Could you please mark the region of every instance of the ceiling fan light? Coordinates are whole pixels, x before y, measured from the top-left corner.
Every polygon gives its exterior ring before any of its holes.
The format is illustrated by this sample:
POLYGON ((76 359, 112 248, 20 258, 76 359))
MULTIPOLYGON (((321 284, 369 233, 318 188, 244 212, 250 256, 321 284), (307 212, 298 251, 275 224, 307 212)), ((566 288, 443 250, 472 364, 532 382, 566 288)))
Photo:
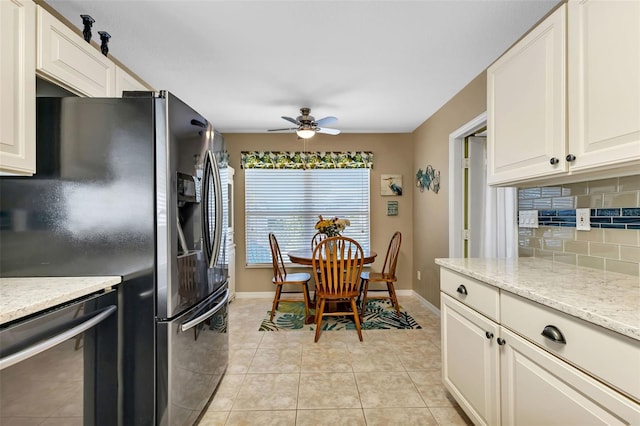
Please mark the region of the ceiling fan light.
POLYGON ((300 129, 296 131, 297 136, 303 139, 308 139, 312 138, 315 134, 316 133, 315 130, 311 129, 300 129))

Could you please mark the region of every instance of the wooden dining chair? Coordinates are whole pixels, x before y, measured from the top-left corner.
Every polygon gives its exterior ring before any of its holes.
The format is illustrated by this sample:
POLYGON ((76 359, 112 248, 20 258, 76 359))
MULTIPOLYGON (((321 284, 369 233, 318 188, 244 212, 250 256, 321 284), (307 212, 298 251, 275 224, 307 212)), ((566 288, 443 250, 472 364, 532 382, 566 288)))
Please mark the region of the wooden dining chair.
POLYGON ((362 300, 361 305, 361 320, 363 320, 366 307, 367 299, 389 299, 400 317, 400 311, 394 285, 397 280, 396 273, 396 267, 402 238, 401 234, 398 230, 393 235, 390 241, 383 267, 381 272, 363 272, 361 275, 362 300), (369 289, 369 283, 385 283, 387 288, 380 290, 369 289), (388 294, 384 296, 377 295, 375 296, 368 296, 370 291, 375 293, 384 292, 388 294))
POLYGON ((326 234, 319 232, 318 232, 312 237, 311 242, 311 249, 313 250, 320 241, 321 241, 328 237, 327 236, 326 234))
POLYGON ((272 281, 276 286, 276 290, 270 317, 271 322, 281 300, 286 302, 299 301, 298 299, 288 299, 282 298, 282 285, 298 285, 302 287, 303 296, 305 307, 305 322, 309 315, 309 291, 307 285, 311 276, 307 273, 287 273, 279 246, 276 238, 273 233, 269 233, 269 238, 273 269, 273 277, 272 281))
POLYGON ((360 341, 363 341, 359 315, 356 302, 359 292, 358 284, 363 267, 363 249, 356 241, 347 237, 339 236, 327 238, 318 243, 313 253, 312 262, 313 271, 318 271, 315 275, 317 299, 316 308, 316 324, 315 343, 319 338, 323 316, 342 316, 349 315, 353 316, 360 341), (326 301, 335 302, 349 302, 350 310, 342 309, 338 305, 336 311, 325 312, 326 301))

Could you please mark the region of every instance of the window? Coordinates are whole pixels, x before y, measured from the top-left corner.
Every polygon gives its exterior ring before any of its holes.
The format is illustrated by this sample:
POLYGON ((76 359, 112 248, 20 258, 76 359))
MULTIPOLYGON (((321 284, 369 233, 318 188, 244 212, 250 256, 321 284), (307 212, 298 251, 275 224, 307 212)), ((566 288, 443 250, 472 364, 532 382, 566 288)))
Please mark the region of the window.
POLYGON ((246 260, 248 265, 271 264, 271 256, 268 239, 269 232, 273 232, 276 236, 283 254, 289 251, 310 248, 311 237, 316 233, 314 227, 319 215, 328 218, 336 216, 350 220, 351 225, 346 228, 342 235, 354 238, 367 252, 370 244, 369 232, 370 222, 369 210, 370 182, 370 170, 366 168, 349 169, 334 168, 326 169, 245 169, 245 184, 246 260))

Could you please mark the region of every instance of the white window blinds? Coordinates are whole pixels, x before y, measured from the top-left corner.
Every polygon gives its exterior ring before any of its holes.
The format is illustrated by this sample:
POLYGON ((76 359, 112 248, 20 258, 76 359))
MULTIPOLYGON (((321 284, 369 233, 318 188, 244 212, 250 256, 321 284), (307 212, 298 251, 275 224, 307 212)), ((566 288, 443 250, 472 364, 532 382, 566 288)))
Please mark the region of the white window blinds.
POLYGON ((325 218, 337 217, 348 219, 351 224, 341 234, 356 239, 366 252, 370 247, 369 187, 370 169, 245 169, 246 264, 250 265, 272 263, 268 239, 269 232, 273 232, 276 236, 285 261, 288 261, 287 251, 310 248, 311 237, 317 232, 314 228, 320 214, 325 218))

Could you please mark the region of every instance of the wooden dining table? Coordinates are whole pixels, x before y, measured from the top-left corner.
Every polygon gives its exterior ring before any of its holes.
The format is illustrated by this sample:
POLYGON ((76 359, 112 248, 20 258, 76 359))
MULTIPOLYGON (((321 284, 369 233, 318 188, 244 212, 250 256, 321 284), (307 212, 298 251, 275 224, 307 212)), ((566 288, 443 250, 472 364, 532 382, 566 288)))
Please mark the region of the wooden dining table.
MULTIPOLYGON (((294 263, 307 266, 312 266, 313 256, 313 251, 309 248, 310 249, 298 250, 292 251, 287 253, 290 260, 294 263)), ((377 255, 375 251, 368 250, 363 250, 363 264, 370 264, 374 262, 377 255)), ((315 315, 309 315, 305 320, 305 324, 311 324, 315 323, 315 315)), ((310 301, 310 307, 315 308, 315 303, 310 301)), ((330 303, 327 307, 331 307, 330 303)))

